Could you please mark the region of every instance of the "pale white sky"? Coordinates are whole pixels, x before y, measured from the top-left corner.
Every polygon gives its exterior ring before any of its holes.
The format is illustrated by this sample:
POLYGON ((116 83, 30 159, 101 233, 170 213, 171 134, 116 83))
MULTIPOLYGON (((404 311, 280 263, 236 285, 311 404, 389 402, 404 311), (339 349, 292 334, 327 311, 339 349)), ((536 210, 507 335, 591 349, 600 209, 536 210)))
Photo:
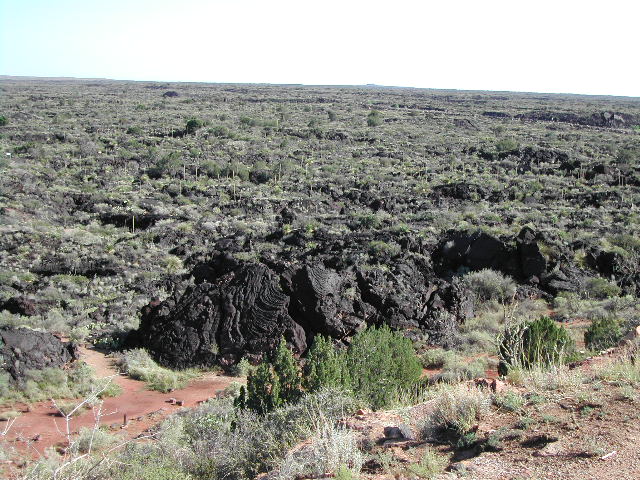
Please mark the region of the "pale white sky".
POLYGON ((640 4, 637 0, 581 1, 565 0, 397 1, 223 0, 0 0, 0 74, 15 75, 95 77, 141 80, 267 83, 341 84, 374 84, 437 88, 559 92, 640 96, 640 24, 640 4))

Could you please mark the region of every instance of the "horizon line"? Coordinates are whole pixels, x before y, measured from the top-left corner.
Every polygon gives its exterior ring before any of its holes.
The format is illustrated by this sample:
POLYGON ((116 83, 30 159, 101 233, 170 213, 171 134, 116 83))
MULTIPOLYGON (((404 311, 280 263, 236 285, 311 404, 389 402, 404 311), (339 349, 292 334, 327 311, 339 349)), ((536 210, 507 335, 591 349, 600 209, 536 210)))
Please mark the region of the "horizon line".
POLYGON ((291 87, 307 87, 312 88, 316 87, 335 88, 370 88, 391 89, 426 90, 448 92, 493 93, 535 95, 562 95, 592 97, 608 97, 640 100, 640 96, 623 95, 562 92, 523 91, 513 90, 491 90, 456 88, 418 87, 414 86, 388 85, 371 83, 363 84, 323 84, 299 83, 244 82, 204 81, 180 80, 143 80, 100 77, 49 76, 27 75, 16 75, 0 74, 0 80, 11 79, 55 81, 101 81, 124 82, 151 83, 184 84, 228 85, 291 87))

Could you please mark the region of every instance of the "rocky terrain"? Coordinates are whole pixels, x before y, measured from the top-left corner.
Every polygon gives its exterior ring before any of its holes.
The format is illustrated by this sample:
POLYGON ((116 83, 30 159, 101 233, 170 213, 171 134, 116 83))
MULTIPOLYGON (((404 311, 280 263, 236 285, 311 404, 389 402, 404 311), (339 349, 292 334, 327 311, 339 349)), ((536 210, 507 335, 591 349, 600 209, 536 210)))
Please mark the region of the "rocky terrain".
MULTIPOLYGON (((9 413, 16 402, 39 402, 54 398, 97 396, 95 372, 77 360, 78 345, 86 344, 112 355, 119 371, 165 393, 186 388, 184 382, 218 368, 243 380, 272 360, 282 337, 295 357, 304 386, 313 345, 327 337, 351 369, 357 336, 385 325, 410 342, 425 369, 413 392, 395 392, 407 408, 424 403, 423 392, 447 384, 498 375, 499 345, 516 325, 544 318, 559 326, 573 348, 562 361, 573 364, 616 345, 638 327, 640 280, 640 165, 640 101, 634 98, 364 87, 320 87, 27 79, 0 77, 0 400, 9 413)), ((224 403, 203 407, 213 431, 193 430, 188 423, 202 413, 197 408, 179 419, 194 457, 180 458, 164 469, 176 478, 216 478, 222 467, 202 466, 195 459, 212 455, 215 434, 228 441, 243 424, 261 422, 266 432, 279 422, 280 408, 299 408, 286 402, 267 415, 253 420, 224 403)), ((276 475, 294 442, 315 434, 312 429, 281 439, 270 461, 256 458, 228 478, 252 478, 259 474, 276 475)), ((631 373, 614 385, 628 401, 639 384, 631 373)), ((535 380, 503 379, 522 396, 535 380)), ((381 469, 366 470, 349 461, 344 467, 374 479, 381 469)), ((360 438, 357 455, 378 453, 360 438)), ((449 445, 453 457, 470 448, 449 445)), ((239 390, 229 393, 240 406, 243 398, 239 390)), ((320 395, 306 386, 297 394, 320 395)), ((602 402, 620 406, 608 394, 602 402)), ((327 418, 339 420, 331 405, 327 418)), ((611 407, 620 418, 627 409, 611 407)))

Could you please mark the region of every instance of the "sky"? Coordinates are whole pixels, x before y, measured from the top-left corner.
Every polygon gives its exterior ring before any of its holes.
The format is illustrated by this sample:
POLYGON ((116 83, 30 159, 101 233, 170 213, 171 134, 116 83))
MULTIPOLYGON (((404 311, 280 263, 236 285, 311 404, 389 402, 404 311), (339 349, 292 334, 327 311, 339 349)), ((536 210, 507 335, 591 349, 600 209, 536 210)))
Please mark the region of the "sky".
POLYGON ((638 40, 640 4, 637 0, 580 1, 566 0, 443 0, 439 1, 279 0, 0 0, 0 75, 100 78, 167 81, 344 85, 370 84, 449 89, 569 93, 640 96, 640 46, 638 40))

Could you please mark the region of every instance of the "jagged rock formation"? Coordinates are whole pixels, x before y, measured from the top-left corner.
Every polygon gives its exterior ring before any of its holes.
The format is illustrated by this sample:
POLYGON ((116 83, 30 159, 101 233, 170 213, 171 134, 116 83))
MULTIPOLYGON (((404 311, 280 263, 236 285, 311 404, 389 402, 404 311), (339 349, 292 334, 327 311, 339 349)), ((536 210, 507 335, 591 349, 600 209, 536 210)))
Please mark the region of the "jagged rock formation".
POLYGON ((16 328, 2 327, 0 331, 0 369, 9 373, 14 381, 19 382, 24 380, 28 370, 38 370, 50 367, 60 367, 78 358, 76 346, 72 343, 63 342, 57 337, 50 333, 36 331, 24 328, 16 328))
MULTIPOLYGON (((162 364, 174 367, 233 363, 243 356, 257 358, 274 347, 280 336, 284 336, 298 354, 305 352, 315 335, 320 334, 345 342, 368 324, 388 324, 393 328, 435 338, 443 331, 443 323, 458 324, 473 314, 473 302, 459 284, 454 285, 435 276, 428 257, 408 250, 421 248, 418 241, 401 242, 403 249, 392 258, 380 258, 382 264, 358 264, 344 239, 328 239, 311 254, 294 256, 281 255, 256 261, 239 261, 229 253, 238 248, 251 248, 246 239, 219 241, 218 247, 224 246, 224 252, 216 251, 207 259, 197 264, 192 271, 193 284, 184 289, 177 289, 173 296, 163 302, 153 302, 144 309, 139 330, 130 336, 128 345, 147 347, 162 364)), ((363 245, 355 245, 352 249, 362 251, 363 245)))
POLYGON ((181 368, 195 365, 230 364, 245 356, 256 360, 273 348, 280 337, 284 336, 297 353, 303 354, 318 334, 327 335, 339 342, 347 343, 356 332, 368 325, 386 324, 411 336, 445 343, 458 326, 475 313, 473 300, 456 276, 459 272, 489 268, 500 271, 522 283, 526 294, 546 295, 577 288, 584 274, 581 270, 562 260, 550 260, 540 251, 538 235, 525 227, 516 238, 500 239, 483 232, 472 233, 452 231, 436 247, 429 247, 412 235, 394 239, 386 237, 373 241, 371 236, 354 234, 347 238, 318 233, 314 238, 318 245, 310 251, 306 247, 308 240, 301 231, 288 235, 270 235, 272 241, 281 241, 284 249, 277 254, 265 254, 256 261, 238 260, 236 253, 251 251, 253 243, 248 236, 220 239, 211 255, 196 262, 191 272, 191 284, 174 289, 172 296, 163 302, 153 302, 144 309, 139 330, 129 337, 128 345, 148 348, 159 362, 168 366, 181 368), (364 251, 368 260, 362 261, 364 251))
POLYGON ((535 232, 525 226, 514 240, 505 241, 483 232, 477 231, 472 233, 452 231, 440 243, 432 255, 436 271, 439 275, 447 277, 463 269, 472 270, 491 269, 499 271, 521 282, 541 287, 542 291, 555 295, 560 291, 576 291, 586 274, 566 259, 550 262, 541 252, 535 232))

